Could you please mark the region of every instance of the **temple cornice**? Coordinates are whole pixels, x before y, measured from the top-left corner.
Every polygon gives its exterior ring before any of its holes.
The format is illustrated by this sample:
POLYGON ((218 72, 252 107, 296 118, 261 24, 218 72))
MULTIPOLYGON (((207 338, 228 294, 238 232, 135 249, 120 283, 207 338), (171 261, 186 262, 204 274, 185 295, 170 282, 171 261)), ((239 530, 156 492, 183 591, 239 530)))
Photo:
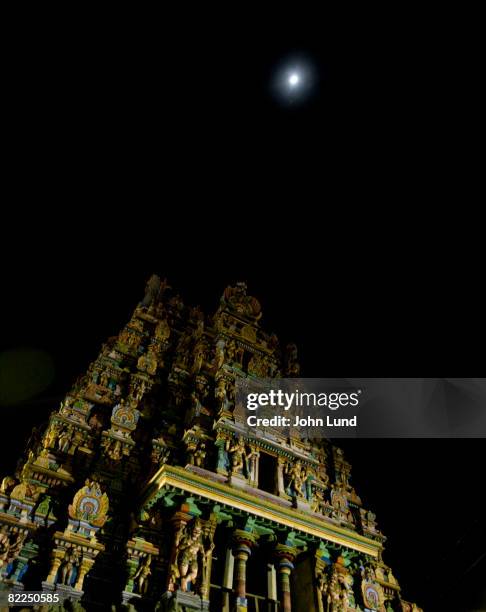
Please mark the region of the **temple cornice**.
POLYGON ((335 543, 376 558, 382 548, 381 543, 345 528, 331 524, 320 518, 305 514, 292 508, 285 508, 266 499, 262 499, 245 491, 238 490, 228 485, 210 480, 181 467, 164 465, 158 471, 152 478, 142 492, 142 505, 147 508, 151 507, 162 497, 166 494, 165 487, 172 487, 193 495, 198 495, 215 502, 263 518, 316 537, 325 540, 335 543))

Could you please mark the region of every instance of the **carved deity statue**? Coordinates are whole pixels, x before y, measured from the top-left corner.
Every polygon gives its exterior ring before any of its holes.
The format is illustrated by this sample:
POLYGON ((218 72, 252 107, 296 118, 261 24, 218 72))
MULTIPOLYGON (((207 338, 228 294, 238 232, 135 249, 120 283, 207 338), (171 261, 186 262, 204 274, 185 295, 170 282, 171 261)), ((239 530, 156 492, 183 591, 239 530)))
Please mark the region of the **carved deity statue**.
POLYGON ((316 487, 313 491, 313 496, 311 508, 312 512, 317 512, 326 515, 326 509, 331 508, 331 504, 325 499, 324 492, 321 488, 316 487))
POLYGON ((54 447, 60 433, 61 429, 60 425, 57 423, 52 423, 46 433, 43 444, 43 449, 50 449, 54 447))
POLYGON ((118 440, 107 437, 102 443, 102 447, 107 457, 116 462, 123 458, 124 450, 120 441, 118 440))
POLYGON ((322 604, 323 612, 327 612, 330 610, 331 602, 331 595, 329 585, 329 579, 324 569, 321 569, 316 576, 317 580, 317 587, 322 604))
POLYGON ((59 573, 59 583, 66 585, 70 585, 72 580, 73 574, 74 569, 78 569, 81 563, 81 554, 79 550, 73 548, 67 551, 63 562, 60 568, 59 573))
POLYGON ((194 460, 194 465, 198 466, 199 467, 203 467, 204 465, 207 453, 206 450, 206 446, 204 442, 201 442, 196 449, 193 454, 194 460))
POLYGON ((236 355, 236 351, 237 347, 235 341, 231 339, 226 343, 225 350, 225 354, 226 360, 231 364, 234 360, 236 355))
POLYGON ((157 325, 155 329, 155 337, 157 340, 164 341, 169 338, 171 331, 167 319, 163 318, 157 325))
POLYGON ((348 501, 341 487, 333 485, 331 493, 331 502, 333 509, 332 513, 332 517, 336 519, 353 523, 354 521, 353 515, 349 507, 348 501))
POLYGON ((192 374, 199 374, 206 358, 207 350, 207 344, 204 340, 197 342, 197 343, 194 349, 194 356, 192 370, 192 374))
POLYGON ((227 441, 222 436, 218 436, 216 440, 215 445, 217 449, 217 462, 216 471, 221 474, 227 474, 230 466, 229 457, 226 448, 227 441))
POLYGON ((181 591, 187 592, 189 585, 194 585, 200 572, 204 572, 209 556, 215 546, 211 540, 208 547, 204 547, 202 525, 199 519, 195 519, 192 525, 183 525, 177 534, 175 543, 176 553, 175 563, 172 568, 171 582, 178 580, 181 591))
POLYGON ((186 332, 180 336, 177 346, 176 350, 177 356, 177 361, 180 365, 185 366, 188 364, 190 355, 190 349, 192 342, 192 337, 190 333, 186 332))
POLYGON ((337 568, 335 564, 333 567, 328 569, 324 568, 319 571, 316 576, 317 583, 317 587, 322 604, 322 608, 324 612, 347 612, 349 605, 354 605, 354 600, 352 592, 353 577, 343 568, 337 568))
POLYGON ((303 468, 300 460, 298 460, 293 463, 287 463, 285 471, 288 477, 287 486, 287 491, 292 495, 298 498, 306 499, 305 488, 306 480, 307 476, 306 472, 303 468))
POLYGON ((247 457, 245 442, 241 438, 236 441, 232 443, 229 439, 227 442, 227 451, 230 455, 232 472, 234 474, 242 472, 245 465, 245 460, 247 457))
POLYGON ((222 367, 225 361, 225 340, 220 338, 216 344, 215 351, 214 367, 216 371, 219 371, 222 367))
POLYGON ((245 282, 237 282, 235 286, 226 288, 221 299, 221 306, 227 308, 231 311, 240 315, 256 320, 260 319, 261 315, 261 308, 260 304, 256 298, 247 295, 247 287, 245 282))
POLYGON ((148 349, 147 353, 142 355, 138 358, 137 365, 138 369, 152 375, 156 373, 158 365, 157 355, 158 351, 157 345, 151 344, 148 349))
POLYGON ((16 558, 22 548, 26 535, 18 532, 16 535, 10 534, 5 526, 0 533, 0 569, 11 561, 16 558))
MULTIPOLYGON (((39 496, 42 489, 40 486, 37 486, 28 482, 21 482, 13 488, 10 494, 11 499, 16 499, 22 501, 26 499, 32 499, 36 500, 39 496)), ((33 460, 33 457, 30 457, 28 461, 33 460)), ((25 471, 25 465, 24 468, 25 471)))
POLYGON ((226 382, 222 376, 217 381, 215 391, 215 397, 217 401, 220 410, 225 407, 226 399, 226 382))
POLYGON ((0 493, 9 494, 12 489, 14 488, 17 483, 17 480, 13 477, 8 475, 3 478, 3 479, 0 486, 0 493))
POLYGON ((137 586, 137 592, 140 594, 145 594, 148 589, 148 578, 152 573, 150 568, 152 560, 152 556, 149 554, 144 561, 140 565, 137 571, 134 576, 134 581, 137 586))
POLYGON ((61 430, 58 436, 57 441, 58 449, 62 452, 68 452, 71 444, 71 439, 73 432, 72 428, 68 427, 61 430))

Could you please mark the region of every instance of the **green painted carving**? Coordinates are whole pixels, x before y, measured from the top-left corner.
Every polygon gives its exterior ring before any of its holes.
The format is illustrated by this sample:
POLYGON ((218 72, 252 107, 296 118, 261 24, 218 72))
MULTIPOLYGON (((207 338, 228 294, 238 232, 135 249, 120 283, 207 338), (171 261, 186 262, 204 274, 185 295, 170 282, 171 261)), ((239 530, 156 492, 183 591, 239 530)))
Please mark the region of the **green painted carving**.
POLYGON ((171 492, 169 493, 168 493, 162 497, 162 502, 163 506, 167 507, 171 507, 175 505, 176 503, 173 499, 175 492, 171 492))
POLYGON ((213 514, 215 514, 219 523, 221 522, 228 521, 232 520, 232 515, 222 511, 220 505, 214 505, 213 508, 213 514))
POLYGON ((195 516, 199 516, 203 513, 202 512, 198 507, 195 502, 193 497, 189 497, 185 498, 184 503, 188 507, 187 510, 191 515, 195 516))
POLYGON ((322 540, 319 544, 318 550, 319 558, 324 561, 329 562, 330 562, 331 555, 330 555, 329 551, 323 541, 322 543, 322 540))
POLYGON ((267 527, 265 527, 262 525, 256 525, 255 528, 256 534, 257 532, 259 536, 264 535, 275 535, 275 530, 267 527))
POLYGON ((296 533, 292 531, 287 534, 287 535, 285 543, 288 547, 289 546, 297 548, 307 549, 307 545, 305 541, 301 539, 298 538, 296 533))

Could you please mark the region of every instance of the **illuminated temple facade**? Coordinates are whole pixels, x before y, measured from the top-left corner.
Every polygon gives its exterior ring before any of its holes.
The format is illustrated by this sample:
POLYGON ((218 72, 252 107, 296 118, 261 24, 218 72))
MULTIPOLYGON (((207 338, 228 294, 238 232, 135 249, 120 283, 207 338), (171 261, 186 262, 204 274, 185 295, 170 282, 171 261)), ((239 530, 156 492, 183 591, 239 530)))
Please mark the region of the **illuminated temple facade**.
MULTIPOLYGON (((215 313, 208 317, 197 307, 187 307, 165 282, 155 275, 149 279, 144 296, 125 327, 102 346, 101 352, 51 415, 43 432, 34 431, 16 473, 3 477, 0 493, 0 589, 17 592, 34 590, 57 595, 75 610, 119 609, 230 612, 332 612, 352 610, 409 611, 420 609, 402 599, 399 584, 382 557, 384 540, 371 511, 365 508, 351 483, 350 466, 340 449, 328 442, 284 438, 269 430, 251 436, 234 415, 236 377, 295 377, 300 374, 295 344, 282 349, 276 336, 261 329, 261 307, 242 282, 226 288, 215 313)), ((47 605, 43 609, 64 609, 47 605)))

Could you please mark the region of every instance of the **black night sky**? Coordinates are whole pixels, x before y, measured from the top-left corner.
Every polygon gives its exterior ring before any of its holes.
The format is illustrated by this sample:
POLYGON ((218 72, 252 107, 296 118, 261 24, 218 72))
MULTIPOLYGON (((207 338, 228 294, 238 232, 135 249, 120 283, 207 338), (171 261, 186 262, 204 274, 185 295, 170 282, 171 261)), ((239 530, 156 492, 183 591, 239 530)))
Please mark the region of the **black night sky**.
MULTIPOLYGON (((473 348, 485 345, 480 289, 474 267, 483 258, 477 214, 464 209, 475 197, 474 178, 478 165, 469 143, 481 105, 475 35, 460 40, 438 21, 391 20, 386 28, 369 16, 371 25, 294 14, 281 21, 259 21, 250 28, 241 20, 214 32, 164 25, 157 34, 102 26, 78 33, 68 29, 33 35, 35 25, 17 24, 4 75, 5 182, 2 251, 2 345, 7 352, 1 353, 2 475, 12 469, 32 426, 43 422, 107 337, 119 332, 142 296, 146 279, 153 272, 166 276, 185 301, 213 311, 225 286, 242 279, 263 305, 263 325, 299 345, 304 376, 481 376, 473 348), (304 104, 281 104, 269 88, 279 66, 297 56, 311 62, 317 78, 304 104)), ((370 440, 342 444, 354 466, 354 485, 388 537, 386 560, 393 566, 407 599, 415 600, 427 610, 467 611, 479 608, 486 569, 486 524, 480 494, 485 440, 370 440)))

